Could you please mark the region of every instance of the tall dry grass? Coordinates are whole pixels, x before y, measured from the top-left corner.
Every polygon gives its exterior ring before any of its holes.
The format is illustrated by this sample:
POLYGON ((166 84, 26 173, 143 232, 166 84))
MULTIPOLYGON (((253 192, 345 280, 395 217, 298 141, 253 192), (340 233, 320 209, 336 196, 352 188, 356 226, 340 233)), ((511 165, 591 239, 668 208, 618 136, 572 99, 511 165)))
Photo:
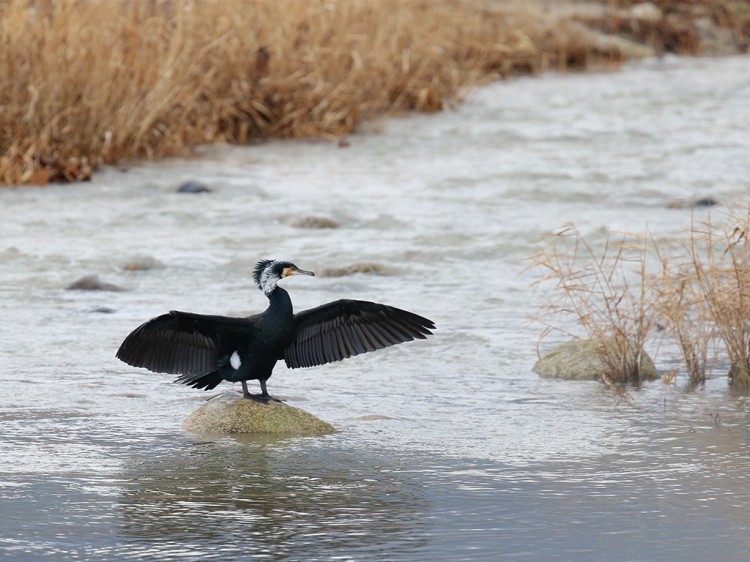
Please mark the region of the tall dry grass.
POLYGON ((750 389, 750 201, 727 203, 723 212, 692 223, 678 244, 659 243, 651 237, 626 234, 614 240, 610 237, 599 247, 592 246, 575 227, 568 227, 543 246, 530 264, 544 272, 538 283, 553 283, 553 292, 542 309, 540 317, 545 326, 542 336, 561 326, 577 326, 582 334, 563 328, 566 332, 600 342, 601 361, 611 370, 611 379, 620 382, 638 380, 633 353, 655 339, 668 337, 681 353, 686 374, 692 383, 705 383, 715 365, 728 365, 728 375, 735 388, 750 389), (660 327, 659 337, 654 337, 654 327, 660 327))
POLYGON ((711 216, 705 221, 693 226, 690 233, 689 264, 694 289, 700 300, 705 315, 711 322, 730 363, 729 376, 738 387, 750 388, 750 239, 750 204, 745 203, 728 207, 724 217, 716 222, 711 216))
MULTIPOLYGON (((130 158, 168 156, 192 145, 219 141, 244 142, 254 138, 328 136, 351 132, 363 119, 377 114, 410 110, 437 111, 466 87, 509 74, 622 62, 628 56, 614 44, 600 41, 571 22, 581 17, 556 8, 554 17, 546 1, 493 0, 0 0, 0 185, 86 178, 95 164, 130 158)), ((750 29, 750 16, 738 8, 744 0, 698 0, 688 5, 707 9, 718 25, 735 28, 740 44, 750 29)), ((621 34, 646 26, 616 8, 634 4, 629 0, 593 0, 611 9, 591 25, 621 34)), ((691 8, 681 20, 667 11, 686 4, 677 0, 660 0, 666 27, 648 28, 649 37, 667 36, 674 25, 690 27, 689 38, 697 33, 690 19, 706 15, 691 8)))
POLYGON ((252 138, 326 136, 351 132, 363 119, 376 114, 409 110, 436 111, 468 85, 517 72, 532 72, 582 58, 576 51, 584 49, 533 7, 523 3, 483 2, 468 0, 218 0, 0 0, 0 184, 36 183, 87 176, 92 165, 129 158, 171 155, 190 145, 220 141, 245 142, 252 138))
POLYGON ((691 270, 692 260, 663 256, 661 260, 661 270, 652 281, 655 287, 655 302, 656 321, 674 341, 682 356, 684 368, 691 382, 697 384, 706 382, 710 371, 709 356, 715 337, 714 324, 707 315, 703 299, 694 282, 695 278, 691 270))
POLYGON ((652 328, 654 299, 653 286, 647 282, 648 272, 647 248, 643 238, 629 233, 608 234, 601 247, 594 247, 575 226, 571 225, 554 234, 530 261, 530 267, 545 272, 536 284, 553 284, 554 296, 542 306, 539 318, 546 327, 542 334, 541 339, 554 330, 561 330, 574 337, 583 337, 598 344, 596 352, 608 371, 608 379, 614 382, 640 382, 645 344, 652 328), (573 318, 579 331, 574 333, 564 327, 566 318, 573 318))

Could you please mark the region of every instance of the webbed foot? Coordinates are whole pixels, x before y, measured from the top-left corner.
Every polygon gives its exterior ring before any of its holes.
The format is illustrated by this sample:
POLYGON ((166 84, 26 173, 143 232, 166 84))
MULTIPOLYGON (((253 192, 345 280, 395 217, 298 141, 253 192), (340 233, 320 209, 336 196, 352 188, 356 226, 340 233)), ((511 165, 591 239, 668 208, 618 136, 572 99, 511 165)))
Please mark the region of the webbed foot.
POLYGON ((273 402, 277 402, 281 403, 284 401, 269 394, 256 394, 247 393, 243 394, 244 398, 255 400, 264 403, 273 402))
POLYGON ((266 386, 265 380, 261 379, 260 381, 261 389, 262 390, 261 394, 253 394, 249 393, 246 382, 241 380, 243 391, 243 398, 251 399, 265 403, 272 401, 280 403, 284 401, 269 394, 268 394, 266 386))

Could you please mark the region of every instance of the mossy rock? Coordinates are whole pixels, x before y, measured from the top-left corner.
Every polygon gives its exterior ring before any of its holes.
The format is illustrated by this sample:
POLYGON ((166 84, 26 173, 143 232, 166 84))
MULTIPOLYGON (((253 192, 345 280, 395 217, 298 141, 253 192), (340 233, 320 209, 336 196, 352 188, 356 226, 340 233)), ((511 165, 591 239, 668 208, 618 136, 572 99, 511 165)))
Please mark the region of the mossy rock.
POLYGON ((543 377, 576 380, 587 380, 598 379, 605 375, 615 382, 635 382, 655 379, 659 377, 652 359, 644 350, 640 350, 640 364, 636 370, 635 360, 637 348, 634 343, 629 342, 629 360, 627 380, 622 380, 622 377, 615 374, 604 359, 607 353, 603 346, 614 345, 613 340, 585 340, 581 339, 559 345, 539 359, 533 367, 533 371, 543 377))
POLYGON ((230 434, 277 434, 300 435, 322 435, 334 433, 334 427, 303 410, 278 402, 263 402, 243 398, 241 394, 230 391, 212 398, 190 415, 182 425, 185 430, 195 433, 230 434))

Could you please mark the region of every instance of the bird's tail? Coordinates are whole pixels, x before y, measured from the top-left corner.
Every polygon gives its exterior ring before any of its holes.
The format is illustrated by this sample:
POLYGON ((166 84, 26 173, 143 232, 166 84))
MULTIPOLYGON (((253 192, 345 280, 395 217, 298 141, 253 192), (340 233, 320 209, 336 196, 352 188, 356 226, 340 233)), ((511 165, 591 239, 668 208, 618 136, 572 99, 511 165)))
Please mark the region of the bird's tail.
POLYGON ((207 374, 184 374, 177 378, 174 382, 188 385, 194 388, 202 388, 206 390, 210 390, 216 387, 224 380, 218 372, 215 371, 207 374))

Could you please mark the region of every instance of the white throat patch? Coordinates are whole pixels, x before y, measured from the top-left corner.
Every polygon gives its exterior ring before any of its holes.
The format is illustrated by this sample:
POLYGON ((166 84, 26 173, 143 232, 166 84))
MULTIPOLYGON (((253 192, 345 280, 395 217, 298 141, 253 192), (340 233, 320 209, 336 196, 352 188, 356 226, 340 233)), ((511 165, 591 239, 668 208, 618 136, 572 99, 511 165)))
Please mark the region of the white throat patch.
POLYGON ((261 288, 264 293, 268 295, 275 289, 279 279, 272 271, 272 267, 278 262, 274 261, 265 268, 261 274, 259 279, 261 288))

